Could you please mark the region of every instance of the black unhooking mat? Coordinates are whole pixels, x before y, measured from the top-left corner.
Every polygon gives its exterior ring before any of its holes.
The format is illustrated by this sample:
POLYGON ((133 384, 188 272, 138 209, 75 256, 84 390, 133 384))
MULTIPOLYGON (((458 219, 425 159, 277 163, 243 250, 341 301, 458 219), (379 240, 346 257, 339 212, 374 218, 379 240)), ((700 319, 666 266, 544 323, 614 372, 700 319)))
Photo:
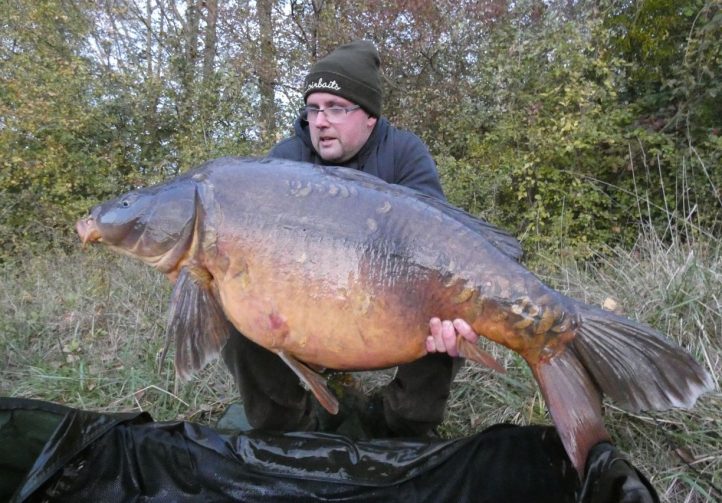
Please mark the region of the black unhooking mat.
POLYGON ((230 434, 189 422, 154 422, 147 413, 104 414, 74 409, 46 402, 13 398, 0 398, 0 501, 24 502, 28 501, 109 502, 115 501, 174 502, 194 501, 295 502, 299 501, 430 502, 572 502, 579 487, 575 474, 564 453, 555 431, 549 427, 496 427, 467 438, 455 440, 395 440, 353 441, 341 435, 317 433, 272 433, 256 431, 230 434))

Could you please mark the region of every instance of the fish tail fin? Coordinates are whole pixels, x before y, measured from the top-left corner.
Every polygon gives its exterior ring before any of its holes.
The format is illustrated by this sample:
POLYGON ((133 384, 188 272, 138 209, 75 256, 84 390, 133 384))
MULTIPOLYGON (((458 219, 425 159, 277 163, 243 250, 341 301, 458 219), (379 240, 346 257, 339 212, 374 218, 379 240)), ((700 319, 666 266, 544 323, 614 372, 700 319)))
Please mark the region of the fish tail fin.
POLYGON ((572 348, 600 390, 624 409, 633 412, 644 410, 664 410, 672 408, 690 408, 701 394, 713 389, 714 384, 710 374, 685 350, 650 327, 585 304, 577 303, 580 321, 575 339, 571 343, 572 348))
POLYGON ((623 317, 577 302, 578 326, 575 337, 565 351, 547 360, 530 364, 567 453, 578 472, 583 474, 587 453, 596 443, 610 439, 603 425, 601 410, 601 397, 603 392, 624 409, 634 412, 645 410, 664 410, 672 408, 690 408, 701 394, 714 388, 712 376, 686 351, 651 328, 623 317))
POLYGON ((601 394, 582 363, 572 351, 566 351, 549 360, 530 366, 539 386, 564 447, 575 468, 581 477, 584 472, 587 456, 592 447, 600 442, 609 440, 609 435, 605 428, 601 411, 601 394))
POLYGON ((166 345, 161 356, 161 363, 164 358, 171 341, 175 340, 175 367, 177 376, 184 380, 188 380, 197 371, 216 358, 225 344, 230 334, 227 320, 220 305, 214 296, 208 284, 187 268, 183 268, 178 277, 171 297, 168 321, 166 332, 166 345))

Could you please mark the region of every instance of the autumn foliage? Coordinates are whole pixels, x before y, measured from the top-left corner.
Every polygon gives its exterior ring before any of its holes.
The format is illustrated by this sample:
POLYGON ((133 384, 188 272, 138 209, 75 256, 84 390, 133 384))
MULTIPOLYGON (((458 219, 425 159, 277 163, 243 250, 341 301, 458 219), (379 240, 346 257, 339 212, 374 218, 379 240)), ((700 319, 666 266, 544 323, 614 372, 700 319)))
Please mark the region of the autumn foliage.
POLYGON ((642 224, 675 229, 687 238, 720 232, 722 127, 722 13, 716 0, 576 1, 422 1, 355 2, 340 0, 283 1, 147 0, 92 2, 10 0, 4 3, 0 39, 0 257, 49 246, 58 235, 72 232, 72 222, 98 201, 132 187, 152 183, 218 155, 263 155, 270 145, 288 133, 301 99, 300 88, 307 66, 340 43, 361 37, 373 40, 380 49, 384 75, 384 116, 424 138, 436 160, 450 201, 519 235, 528 251, 543 250, 585 256, 602 244, 632 244, 642 224))

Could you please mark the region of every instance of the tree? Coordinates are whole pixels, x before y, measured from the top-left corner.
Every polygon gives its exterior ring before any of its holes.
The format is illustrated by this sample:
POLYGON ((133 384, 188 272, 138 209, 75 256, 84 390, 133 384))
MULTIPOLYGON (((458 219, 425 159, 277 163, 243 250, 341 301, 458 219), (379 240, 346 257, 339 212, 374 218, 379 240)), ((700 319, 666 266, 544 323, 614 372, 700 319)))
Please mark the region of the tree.
POLYGON ((272 142, 275 136, 276 124, 275 118, 276 114, 275 97, 276 68, 275 53, 273 38, 273 0, 257 0, 257 11, 259 30, 259 41, 260 49, 258 53, 260 57, 257 64, 260 96, 260 118, 261 122, 260 135, 263 140, 272 142))
POLYGON ((715 169, 722 157, 721 53, 722 21, 718 0, 577 1, 425 0, 362 3, 345 0, 107 0, 95 2, 5 0, 0 35, 0 143, 3 167, 0 173, 0 248, 43 242, 47 229, 72 230, 72 222, 95 202, 131 187, 152 183, 220 155, 264 154, 272 143, 289 133, 302 99, 302 81, 310 65, 342 43, 365 37, 377 45, 382 60, 384 116, 423 137, 437 161, 451 201, 519 234, 528 250, 563 249, 576 254, 605 243, 632 243, 639 221, 714 229, 720 227, 722 171, 715 169))
POLYGON ((84 45, 93 22, 71 2, 58 0, 39 3, 7 2, 4 9, 5 28, 0 46, 0 118, 0 150, 3 154, 0 183, 3 205, 0 215, 0 249, 15 249, 25 243, 40 245, 54 236, 47 229, 67 225, 70 219, 92 199, 109 194, 115 178, 108 161, 120 155, 121 149, 111 128, 114 119, 103 105, 103 90, 95 86, 92 78, 94 67, 84 55, 84 45))

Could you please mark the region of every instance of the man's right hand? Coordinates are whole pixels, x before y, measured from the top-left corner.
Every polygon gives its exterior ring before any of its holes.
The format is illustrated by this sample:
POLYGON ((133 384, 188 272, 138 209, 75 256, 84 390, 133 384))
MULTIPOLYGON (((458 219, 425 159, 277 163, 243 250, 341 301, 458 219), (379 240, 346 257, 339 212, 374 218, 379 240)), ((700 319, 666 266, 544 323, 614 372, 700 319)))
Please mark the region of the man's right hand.
POLYGON ((441 320, 436 316, 429 321, 430 334, 426 340, 426 348, 429 353, 446 353, 453 357, 458 357, 459 353, 457 345, 457 336, 460 335, 473 344, 477 343, 479 337, 467 322, 461 319, 449 320, 441 320))

